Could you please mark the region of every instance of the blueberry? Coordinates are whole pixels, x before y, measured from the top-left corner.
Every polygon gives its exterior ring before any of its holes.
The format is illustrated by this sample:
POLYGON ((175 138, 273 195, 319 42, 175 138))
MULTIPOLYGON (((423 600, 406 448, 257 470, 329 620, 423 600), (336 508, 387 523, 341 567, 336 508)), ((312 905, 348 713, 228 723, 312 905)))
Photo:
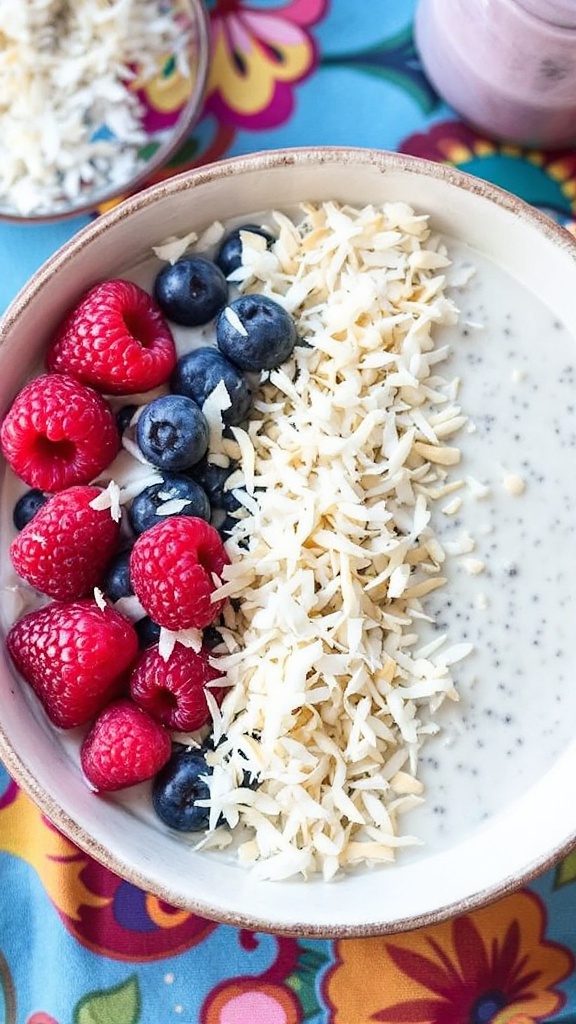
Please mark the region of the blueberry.
POLYGON ((47 500, 49 496, 37 489, 31 489, 24 493, 17 501, 13 510, 13 522, 16 529, 21 530, 32 520, 38 511, 47 500))
POLYGON ((228 512, 234 512, 242 505, 235 496, 232 490, 225 490, 226 482, 234 470, 236 466, 226 468, 215 465, 204 458, 191 469, 191 476, 207 494, 212 509, 222 509, 228 512))
POLYGON ((232 405, 222 413, 222 421, 228 425, 237 425, 246 419, 251 405, 252 393, 244 374, 214 347, 206 346, 191 351, 179 359, 171 383, 172 390, 195 400, 200 407, 221 381, 223 381, 232 405))
POLYGON ((210 774, 210 770, 206 763, 204 754, 201 750, 184 747, 176 747, 167 763, 155 777, 152 788, 152 800, 154 809, 159 818, 169 827, 183 832, 204 830, 209 824, 209 808, 197 806, 197 801, 206 799, 210 796, 207 784, 199 776, 210 774))
POLYGON ((132 419, 138 408, 136 405, 131 404, 122 406, 116 413, 116 421, 119 433, 122 435, 128 427, 132 419))
POLYGON ((204 257, 195 255, 181 258, 172 265, 166 265, 157 275, 154 285, 154 297, 166 316, 175 323, 190 326, 199 326, 212 320, 227 301, 228 285, 220 268, 213 262, 204 257))
POLYGON ((113 603, 123 597, 129 596, 134 593, 131 582, 129 566, 130 550, 126 550, 117 555, 110 564, 105 575, 102 588, 105 594, 113 603))
POLYGON ((202 642, 203 646, 209 648, 210 650, 222 643, 222 636, 218 629, 215 625, 210 625, 204 629, 202 635, 202 642))
POLYGON ((249 231, 254 234, 260 235, 266 239, 268 249, 275 240, 273 236, 265 229, 259 226, 252 224, 244 224, 232 231, 225 237, 216 254, 215 261, 226 277, 241 265, 242 261, 242 244, 240 232, 245 231, 249 231))
POLYGON ((219 348, 225 356, 243 370, 255 371, 271 369, 282 363, 291 355, 297 340, 296 326, 293 319, 287 311, 274 300, 260 294, 245 294, 234 300, 222 310, 218 317, 216 327, 216 339, 219 348))
POLYGON ((137 441, 146 459, 160 468, 170 471, 177 471, 188 468, 198 462, 206 452, 209 438, 208 424, 198 405, 190 398, 180 395, 165 395, 154 400, 147 405, 138 421, 136 433, 137 441))
MULTIPOLYGON (((238 519, 228 514, 225 517, 216 527, 221 538, 225 542, 229 539, 231 532, 238 523, 238 519)), ((240 547, 247 548, 247 542, 244 538, 242 541, 238 542, 240 547)))
POLYGON ((135 622, 134 625, 138 638, 140 648, 144 649, 159 642, 161 627, 148 616, 145 616, 135 622))
POLYGON ((166 517, 166 512, 157 512, 169 502, 180 499, 188 502, 168 515, 191 516, 210 521, 211 509, 207 494, 196 481, 186 476, 174 474, 164 474, 161 482, 149 486, 134 497, 128 515, 130 523, 134 531, 139 534, 152 527, 166 517))

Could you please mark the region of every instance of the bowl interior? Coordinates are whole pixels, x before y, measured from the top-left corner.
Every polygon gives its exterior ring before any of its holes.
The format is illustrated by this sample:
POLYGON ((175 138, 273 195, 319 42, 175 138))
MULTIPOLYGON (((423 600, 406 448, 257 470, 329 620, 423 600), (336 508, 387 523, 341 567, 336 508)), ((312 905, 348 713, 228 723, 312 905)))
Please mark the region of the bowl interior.
MULTIPOLYGON (((262 883, 223 854, 194 853, 190 844, 164 830, 149 814, 147 786, 136 789, 127 800, 92 796, 79 776, 74 743, 52 729, 4 660, 0 664, 0 749, 9 769, 47 815, 72 839, 119 874, 170 902, 209 917, 270 931, 314 935, 366 934, 393 931, 436 920, 494 898, 535 874, 571 845, 576 834, 576 810, 571 791, 576 755, 570 727, 576 707, 573 683, 574 658, 567 643, 576 590, 564 568, 576 554, 576 536, 570 521, 576 486, 563 480, 561 489, 537 481, 550 462, 563 466, 573 429, 567 391, 558 392, 557 376, 573 362, 576 310, 570 297, 576 269, 576 247, 568 234, 506 193, 447 168, 391 154, 350 150, 300 150, 237 158, 184 175, 137 195, 86 228, 45 264, 10 307, 2 323, 0 413, 35 366, 63 311, 97 280, 122 274, 148 257, 152 246, 172 235, 276 208, 288 210, 307 200, 335 199, 356 205, 401 200, 430 215, 434 228, 453 240, 461 256, 491 275, 487 302, 500 310, 500 321, 475 334, 474 346, 486 357, 476 366, 466 349, 452 364, 464 380, 463 404, 469 402, 479 429, 461 442, 469 474, 517 470, 528 452, 530 483, 516 505, 503 491, 496 504, 490 536, 503 538, 481 583, 459 572, 449 581, 454 601, 469 614, 449 621, 456 641, 472 630, 480 647, 498 635, 503 668, 487 657, 462 670, 462 702, 444 716, 445 729, 422 764, 428 799, 423 813, 414 812, 413 829, 426 838, 425 845, 388 868, 354 873, 334 885, 315 882, 262 883), (518 414, 523 432, 516 465, 504 465, 499 442, 518 414), (526 413, 515 409, 519 365, 540 404, 526 413), (523 296, 532 296, 543 318, 531 326, 529 313, 517 314, 523 296), (482 417, 492 401, 499 431, 494 442, 482 417), (518 330, 511 352, 503 325, 510 314, 518 330), (562 325, 562 342, 553 356, 550 341, 555 323, 562 325), (520 572, 523 587, 512 590, 510 567, 520 572), (478 597, 487 592, 493 613, 487 618, 478 597), (521 594, 542 598, 536 612, 521 594)), ((4 561, 10 532, 10 509, 4 501, 1 546, 4 561)), ((4 587, 2 615, 4 630, 13 617, 12 597, 4 587)), ((486 506, 478 502, 474 522, 481 532, 486 506)), ((462 309, 473 324, 464 290, 462 309)))

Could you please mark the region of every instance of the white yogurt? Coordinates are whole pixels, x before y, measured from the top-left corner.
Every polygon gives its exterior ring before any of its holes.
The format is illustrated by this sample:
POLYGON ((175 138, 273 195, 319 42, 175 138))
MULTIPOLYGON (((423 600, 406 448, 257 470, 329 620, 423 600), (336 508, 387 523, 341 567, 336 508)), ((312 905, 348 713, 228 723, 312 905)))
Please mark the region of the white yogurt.
POLYGON ((576 710, 576 652, 572 645, 576 615, 576 522, 576 477, 573 466, 576 449, 576 352, 573 339, 551 311, 517 281, 484 258, 459 243, 447 241, 453 261, 471 261, 478 270, 472 280, 454 295, 462 313, 460 324, 439 333, 453 347, 448 368, 461 379, 460 401, 475 430, 463 430, 457 440, 463 454, 460 471, 489 488, 487 494, 470 485, 458 492, 464 499, 455 516, 436 511, 435 530, 443 543, 467 531, 475 540, 473 557, 484 564, 484 571, 471 575, 464 555, 450 559, 447 587, 431 596, 428 606, 439 630, 446 630, 452 642, 472 641, 475 652, 453 669, 462 701, 439 711, 442 733, 429 741, 423 753, 421 776, 426 785, 427 802, 411 816, 410 826, 434 849, 449 845, 500 811, 541 777, 573 739, 576 710))
MULTIPOLYGON (((452 353, 442 375, 462 378, 458 401, 471 420, 455 439, 463 454, 458 474, 467 484, 434 507, 434 532, 451 553, 447 559, 448 585, 426 599, 426 610, 434 618, 433 632, 447 632, 448 643, 472 642, 473 654, 452 669, 461 698, 459 704, 445 704, 438 715, 442 730, 424 746, 419 775, 426 787, 426 803, 403 821, 403 828, 421 836, 424 846, 400 854, 404 858, 420 858, 453 843, 498 813, 542 776, 572 740, 576 703, 576 689, 572 684, 576 659, 569 642, 576 615, 576 532, 572 510, 576 507, 576 477, 569 457, 576 449, 576 352, 573 339, 550 311, 520 283, 464 244, 447 239, 456 279, 461 268, 473 264, 476 272, 469 282, 450 291, 462 311, 459 325, 437 331, 437 344, 449 343, 452 353)), ((150 808, 148 784, 114 796, 133 813, 161 827, 150 808)), ((124 275, 149 288, 161 262, 148 258, 124 275)), ((2 517, 6 538, 16 491, 14 478, 7 472, 2 491, 2 517)), ((211 340, 211 327, 195 331, 175 330, 179 350, 211 340)), ((70 758, 78 763, 78 735, 57 733, 70 758)), ((1 554, 3 588, 16 582, 5 551, 1 554)), ((21 613, 4 600, 2 613, 6 627, 21 613)), ((431 635, 427 627, 422 630, 423 641, 431 635)), ((181 841, 195 843, 197 835, 181 841)))

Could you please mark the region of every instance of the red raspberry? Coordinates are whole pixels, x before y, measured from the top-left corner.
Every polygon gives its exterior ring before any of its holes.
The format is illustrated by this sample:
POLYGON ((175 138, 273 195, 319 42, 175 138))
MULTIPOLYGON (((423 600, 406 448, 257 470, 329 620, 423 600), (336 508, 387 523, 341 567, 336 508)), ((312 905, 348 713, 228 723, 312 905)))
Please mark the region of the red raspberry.
POLYGON ((139 652, 137 635, 130 622, 111 607, 101 610, 93 600, 86 599, 78 602, 52 603, 23 617, 12 626, 7 635, 7 647, 16 667, 38 696, 52 722, 62 729, 74 728, 91 720, 121 689, 125 672, 139 652))
POLYGON ((101 488, 90 486, 76 486, 53 495, 38 511, 31 522, 15 537, 10 548, 10 555, 16 572, 39 592, 58 600, 69 600, 86 596, 100 582, 109 561, 116 551, 120 532, 120 523, 113 520, 109 509, 97 510, 90 507, 90 502, 101 493, 101 488))
MULTIPOLYGON (((221 677, 221 673, 209 663, 210 651, 204 647, 198 653, 177 644, 167 660, 162 659, 157 645, 147 648, 133 669, 130 679, 130 691, 133 701, 170 729, 184 732, 198 730, 210 720, 210 714, 205 694, 206 684, 221 677)), ((225 691, 220 687, 214 688, 210 687, 210 691, 219 703, 225 691)))
POLYGON ((85 295, 64 321, 48 349, 46 363, 51 371, 69 374, 84 383, 110 394, 131 394, 150 390, 167 381, 176 365, 176 350, 172 334, 158 305, 148 293, 132 282, 121 280, 109 280, 96 285, 85 295))
POLYGON ((120 438, 113 413, 105 399, 92 389, 69 377, 58 374, 45 374, 29 382, 17 395, 2 424, 0 431, 0 444, 4 455, 11 468, 30 486, 50 493, 72 485, 91 482, 113 459, 120 448, 120 438))
POLYGON ((211 602, 211 595, 218 585, 213 576, 220 578, 224 567, 229 560, 218 532, 204 520, 194 517, 172 516, 148 529, 137 538, 130 556, 130 572, 133 588, 147 614, 159 625, 171 630, 191 628, 203 629, 215 620, 223 607, 223 600, 211 602))
POLYGON ((127 699, 119 699, 104 709, 85 738, 81 748, 81 765, 88 782, 95 791, 108 792, 131 786, 151 778, 165 765, 171 755, 171 742, 169 734, 165 728, 145 711, 127 699))

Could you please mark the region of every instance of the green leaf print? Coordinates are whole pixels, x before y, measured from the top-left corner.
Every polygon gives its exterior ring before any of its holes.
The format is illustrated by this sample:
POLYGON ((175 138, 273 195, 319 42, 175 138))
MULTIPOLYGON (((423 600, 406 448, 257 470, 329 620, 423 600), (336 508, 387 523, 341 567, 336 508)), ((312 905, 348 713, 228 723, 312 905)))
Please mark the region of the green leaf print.
POLYGON ((576 851, 575 851, 560 861, 556 868, 554 878, 554 887, 557 889, 576 881, 576 851))
POLYGON ((316 1019, 323 1009, 319 1001, 317 991, 317 980, 322 970, 331 959, 328 952, 302 943, 295 972, 286 978, 286 985, 291 988, 300 1003, 303 1015, 302 1023, 316 1019))
POLYGON ((87 994, 76 1006, 74 1018, 74 1024, 138 1024, 140 1017, 140 991, 136 976, 132 976, 125 982, 110 989, 97 991, 87 994))

